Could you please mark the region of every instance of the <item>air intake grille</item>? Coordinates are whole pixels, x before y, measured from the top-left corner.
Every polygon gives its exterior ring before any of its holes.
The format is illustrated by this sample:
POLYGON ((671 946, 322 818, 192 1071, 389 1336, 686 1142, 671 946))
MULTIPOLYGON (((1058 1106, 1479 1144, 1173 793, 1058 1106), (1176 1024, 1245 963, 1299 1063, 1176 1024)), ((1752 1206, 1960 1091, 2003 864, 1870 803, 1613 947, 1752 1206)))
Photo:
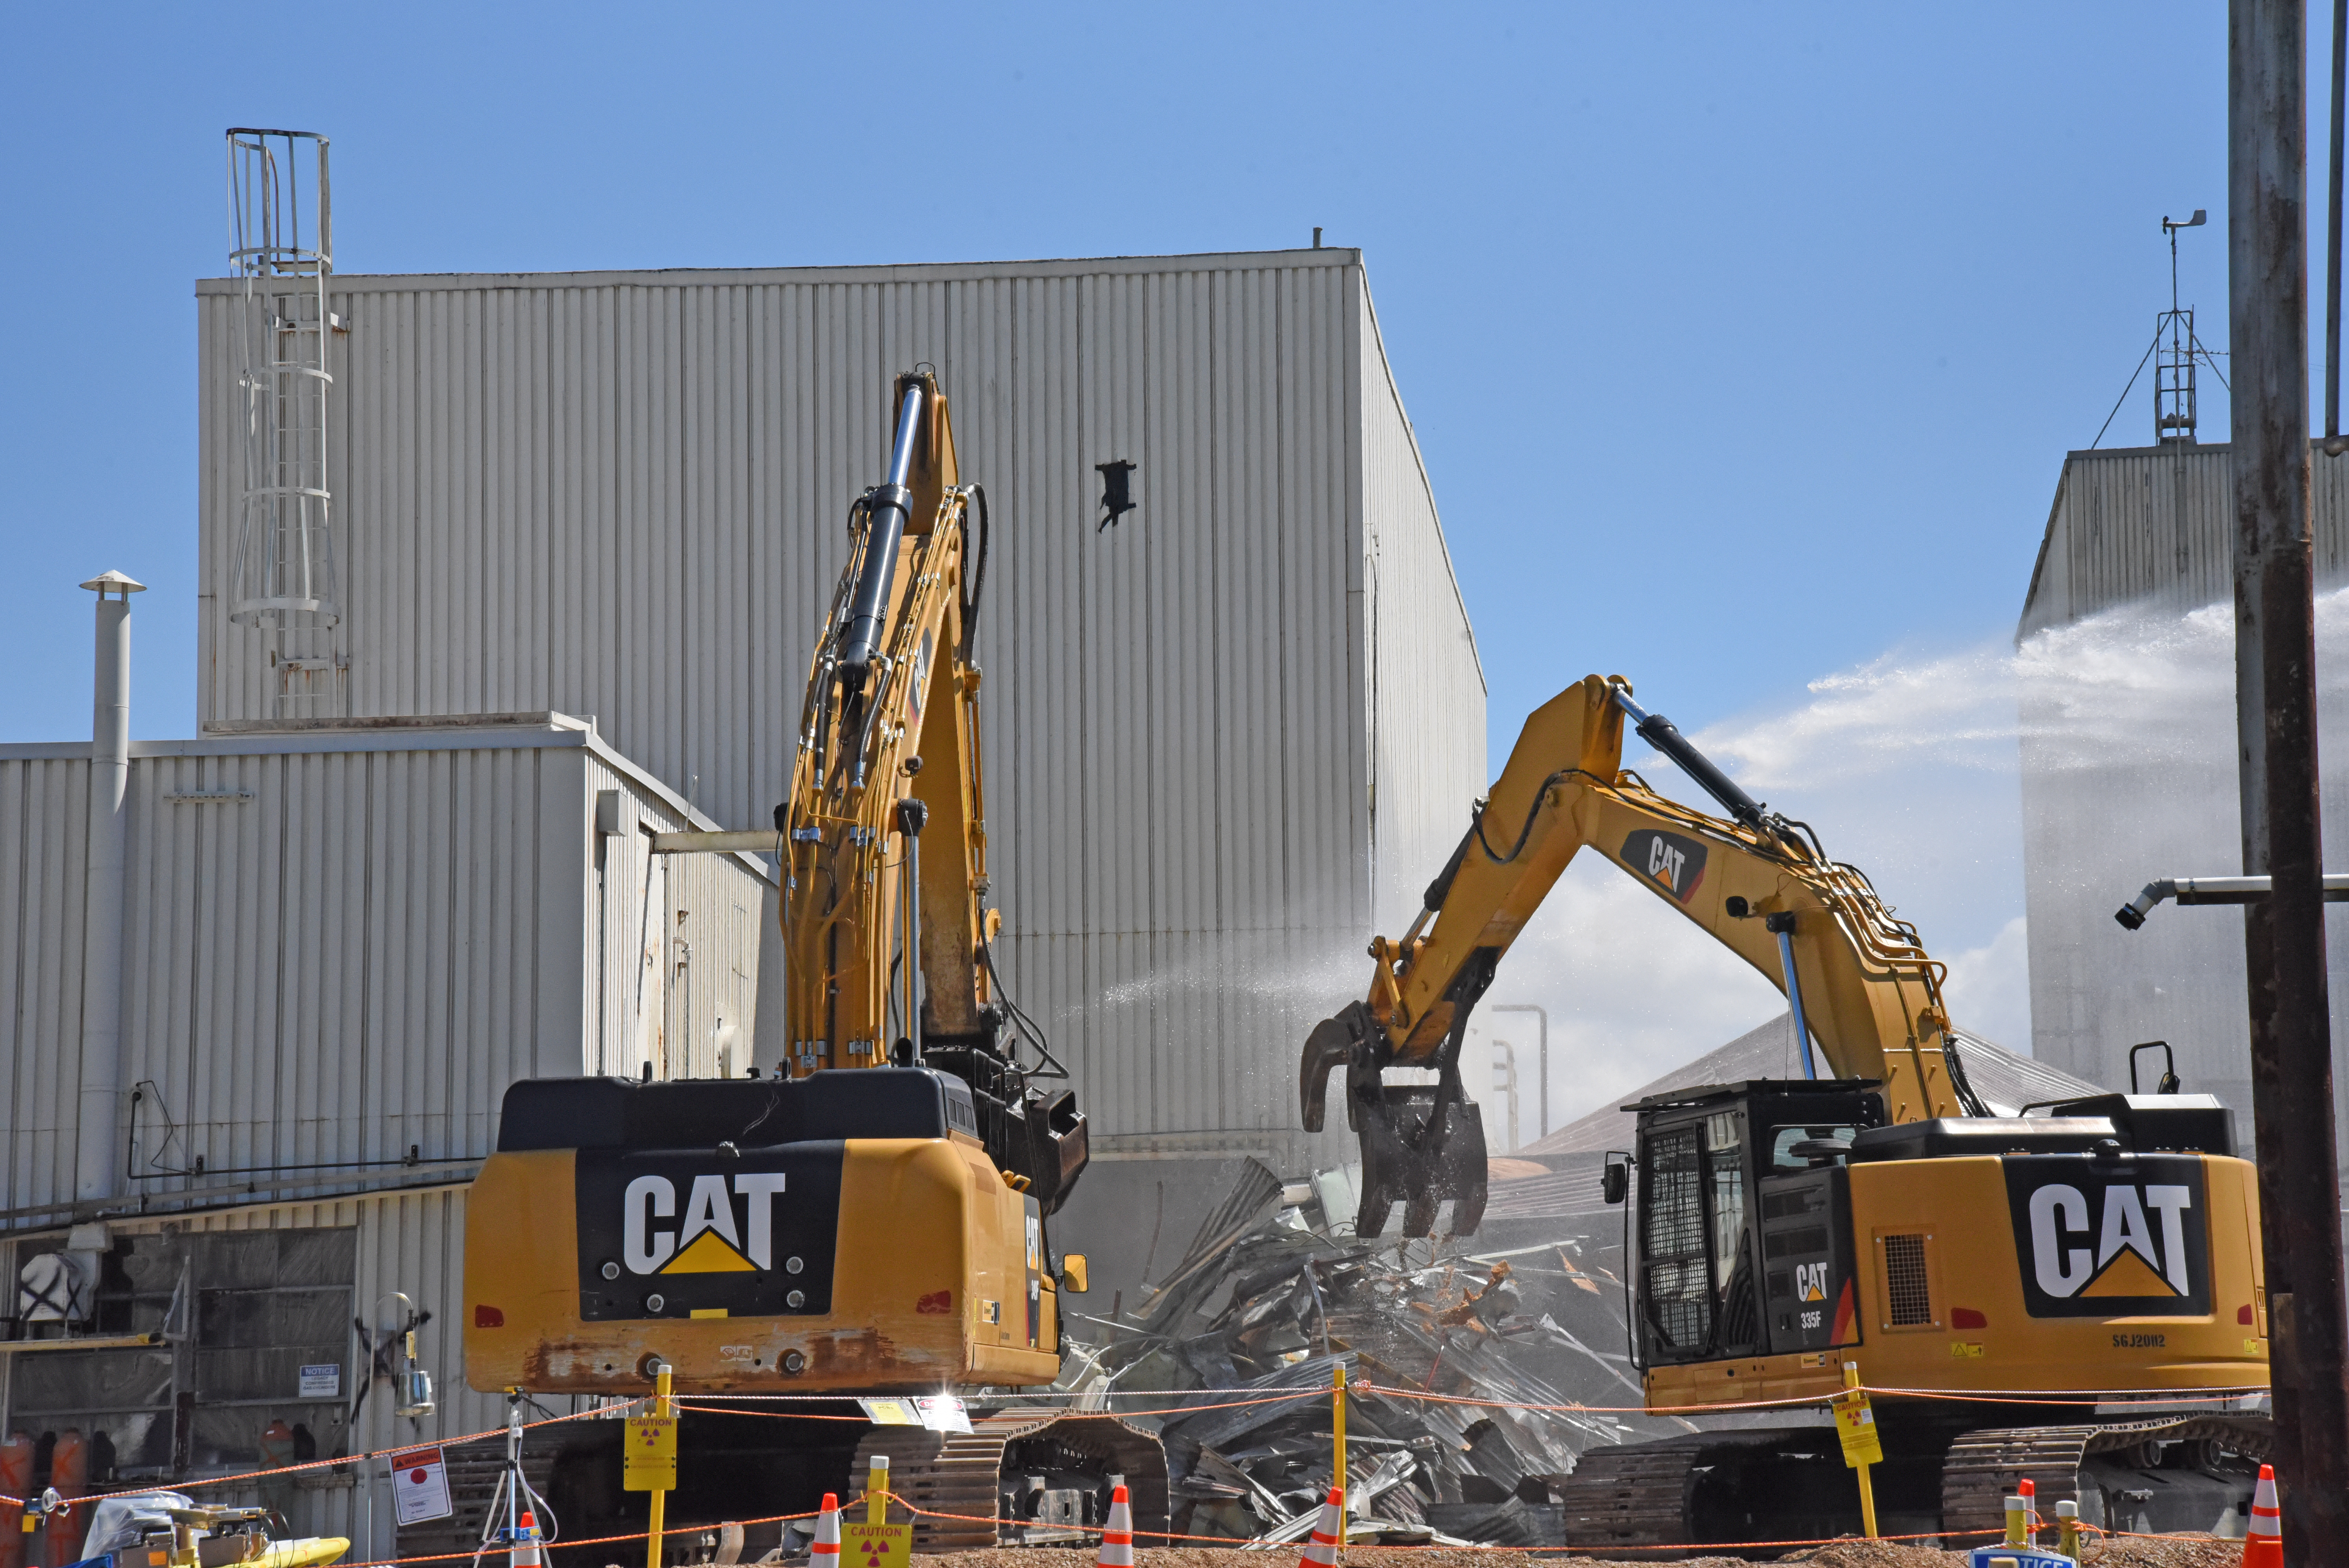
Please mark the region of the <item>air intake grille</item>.
POLYGON ((1928 1325, 1933 1321, 1925 1255, 1926 1237, 1920 1233, 1889 1235, 1882 1239, 1890 1324, 1894 1326, 1928 1325))

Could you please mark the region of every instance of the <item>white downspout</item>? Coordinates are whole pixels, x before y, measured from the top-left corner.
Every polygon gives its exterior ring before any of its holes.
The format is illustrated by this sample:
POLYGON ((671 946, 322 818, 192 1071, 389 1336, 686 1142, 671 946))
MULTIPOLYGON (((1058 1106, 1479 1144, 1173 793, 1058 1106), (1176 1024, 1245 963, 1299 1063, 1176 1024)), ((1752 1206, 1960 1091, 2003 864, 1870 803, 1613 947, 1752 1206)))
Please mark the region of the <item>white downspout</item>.
POLYGON ((123 1158, 119 1123, 127 799, 129 768, 129 593, 144 591, 144 585, 111 570, 79 585, 97 593, 93 717, 86 856, 82 1020, 76 1187, 77 1202, 94 1202, 116 1196, 123 1158))

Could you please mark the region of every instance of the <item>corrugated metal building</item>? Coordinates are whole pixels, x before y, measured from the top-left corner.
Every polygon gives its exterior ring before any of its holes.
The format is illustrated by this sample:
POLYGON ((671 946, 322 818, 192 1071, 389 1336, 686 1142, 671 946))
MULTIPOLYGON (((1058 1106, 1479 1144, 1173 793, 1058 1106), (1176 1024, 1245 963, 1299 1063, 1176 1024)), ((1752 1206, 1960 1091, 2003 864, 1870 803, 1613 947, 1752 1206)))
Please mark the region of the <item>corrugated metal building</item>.
MULTIPOLYGON (((2168 1040, 2188 1088, 2219 1094, 2235 1109, 2243 1148, 2250 1149, 2251 1106, 2241 917, 2230 909, 2164 907, 2140 932, 2123 931, 2113 912, 2155 876, 2238 873, 2241 870, 2234 728, 2230 458, 2224 444, 2071 452, 2066 458, 2018 629, 2026 892, 2034 1054, 2057 1067, 2101 1084, 2127 1085, 2130 1046, 2168 1040)), ((2321 592, 2349 583, 2349 459, 2317 446, 2314 455, 2315 556, 2321 592)), ((2323 805, 2329 864, 2339 866, 2349 840, 2349 765, 2331 738, 2349 734, 2349 689, 2329 677, 2320 699, 2323 731, 2323 805)), ((2329 918, 2334 1037, 2349 1040, 2349 922, 2337 908, 2329 918)), ((2143 1062, 2148 1085, 2160 1068, 2155 1052, 2143 1062)))
MULTIPOLYGON (((5 1429, 104 1436, 119 1481, 254 1469, 271 1420, 302 1425, 321 1455, 500 1425, 503 1401, 464 1389, 457 1327, 464 1183, 492 1144, 502 1088, 515 1076, 605 1071, 710 1076, 750 1038, 761 946, 771 939, 772 882, 750 856, 652 857, 647 834, 698 824, 682 799, 577 721, 543 712, 425 723, 315 723, 133 746, 129 802, 119 1110, 103 1232, 67 1228, 95 1206, 76 1204, 88 746, 0 746, 0 1081, 9 1085, 4 1140, 10 1279, 36 1254, 71 1247, 99 1253, 96 1319, 73 1349, 30 1335, 0 1342, 5 1429), (394 1420, 388 1387, 368 1386, 350 1324, 391 1325, 393 1290, 436 1312, 419 1346, 442 1393, 429 1426, 394 1420), (304 1367, 336 1368, 335 1389, 302 1395, 304 1367)), ((329 1473, 274 1496, 300 1527, 391 1542, 381 1491, 329 1473)))
MULTIPOLYGON (((1013 993, 1065 1048, 1101 1153, 1253 1150, 1297 1157, 1292 1057, 1302 1030, 1362 984, 1361 944, 1408 908, 1485 782, 1483 682, 1424 471, 1381 345, 1359 251, 1327 251, 947 265, 474 276, 336 276, 330 468, 343 536, 342 710, 361 716, 549 708, 593 716, 616 746, 730 827, 763 825, 786 785, 798 706, 827 594, 843 562, 848 503, 881 474, 891 376, 932 363, 951 399, 964 475, 988 488, 997 532, 979 631, 994 864, 1013 993), (1098 463, 1133 461, 1139 510, 1102 530, 1098 463)), ((198 284, 203 403, 203 720, 265 717, 278 690, 258 635, 228 622, 239 469, 235 284, 198 284)))

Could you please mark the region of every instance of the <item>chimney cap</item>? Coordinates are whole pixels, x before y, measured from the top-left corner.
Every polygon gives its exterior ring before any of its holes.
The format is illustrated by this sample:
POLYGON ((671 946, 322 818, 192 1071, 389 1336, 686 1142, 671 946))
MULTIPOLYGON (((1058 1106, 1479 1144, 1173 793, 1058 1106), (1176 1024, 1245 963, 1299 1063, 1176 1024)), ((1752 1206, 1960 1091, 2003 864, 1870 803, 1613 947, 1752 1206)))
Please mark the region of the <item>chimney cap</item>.
POLYGON ((101 597, 109 592, 119 591, 127 597, 129 593, 146 591, 146 586, 117 570, 109 570, 98 576, 79 584, 82 589, 98 593, 101 597))

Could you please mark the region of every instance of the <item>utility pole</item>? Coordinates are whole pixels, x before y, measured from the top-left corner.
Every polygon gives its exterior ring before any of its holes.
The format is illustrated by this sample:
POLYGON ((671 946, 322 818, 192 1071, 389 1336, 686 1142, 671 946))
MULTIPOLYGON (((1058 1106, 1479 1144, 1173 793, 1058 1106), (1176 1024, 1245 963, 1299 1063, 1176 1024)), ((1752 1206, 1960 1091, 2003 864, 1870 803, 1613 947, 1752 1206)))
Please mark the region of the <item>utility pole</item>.
POLYGON ((2229 24, 2229 230, 2235 592, 2240 820, 2245 872, 2272 877, 2271 896, 2246 906, 2246 954, 2253 1094, 2284 1556, 2302 1568, 2349 1568, 2349 1385, 2345 1385, 2342 1237, 2323 926, 2313 639, 2308 326, 2305 0, 2230 0, 2229 24))

